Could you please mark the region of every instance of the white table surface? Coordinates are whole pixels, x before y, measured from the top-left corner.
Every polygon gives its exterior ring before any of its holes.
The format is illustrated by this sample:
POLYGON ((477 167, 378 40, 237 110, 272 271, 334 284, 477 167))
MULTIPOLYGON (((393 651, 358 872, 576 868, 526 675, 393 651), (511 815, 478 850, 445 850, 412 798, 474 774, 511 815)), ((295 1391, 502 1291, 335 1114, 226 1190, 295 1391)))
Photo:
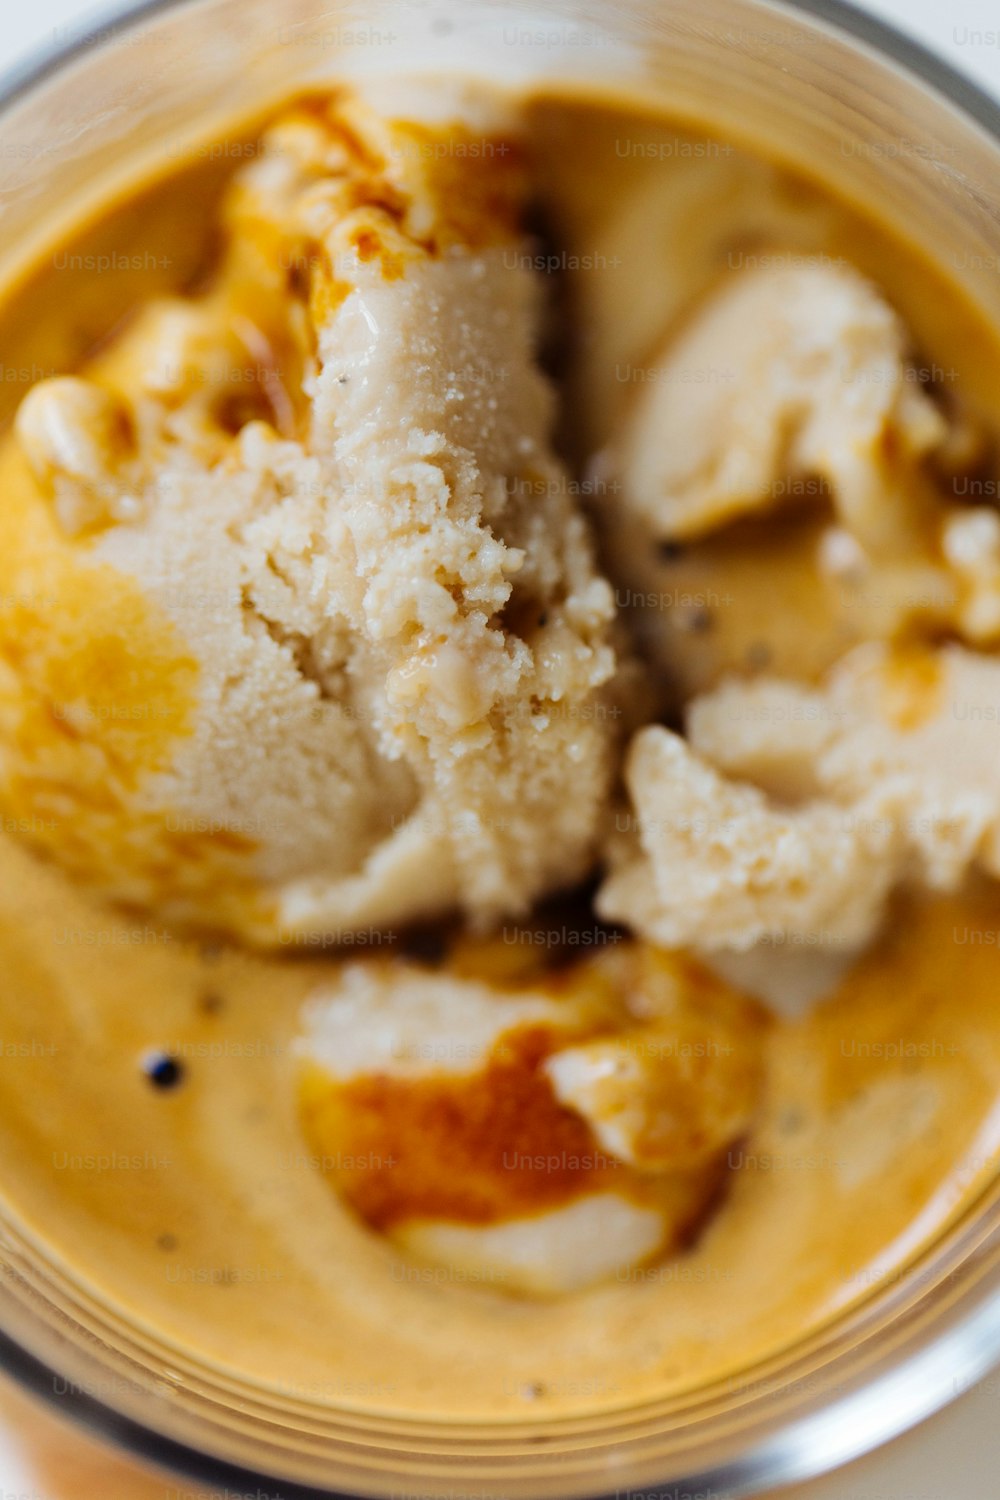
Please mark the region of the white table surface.
MULTIPOLYGON (((781 1491, 776 1500, 989 1500, 1000 1495, 1000 1424, 996 1400, 1000 1376, 969 1393, 914 1432, 868 1458, 814 1483, 781 1491)), ((180 1500, 194 1500, 197 1492, 185 1481, 141 1473, 98 1450, 94 1445, 34 1412, 21 1396, 0 1388, 0 1500, 180 1500), (44 1449, 46 1462, 40 1468, 32 1456, 44 1449)), ((863 0, 862 6, 920 39, 1000 97, 1000 0, 863 0), (986 34, 987 40, 977 42, 974 33, 986 34)), ((65 37, 67 31, 86 31, 103 9, 71 0, 0 0, 0 69, 65 37)), ((221 1500, 221 1492, 205 1492, 206 1500, 221 1500)))

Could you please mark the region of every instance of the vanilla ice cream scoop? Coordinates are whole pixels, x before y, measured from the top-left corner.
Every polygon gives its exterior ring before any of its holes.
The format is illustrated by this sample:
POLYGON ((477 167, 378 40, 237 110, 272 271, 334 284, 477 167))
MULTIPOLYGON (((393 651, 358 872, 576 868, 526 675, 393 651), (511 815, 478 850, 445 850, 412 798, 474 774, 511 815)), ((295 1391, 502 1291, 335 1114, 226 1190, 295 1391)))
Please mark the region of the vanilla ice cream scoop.
POLYGON ((604 553, 637 638, 677 691, 675 704, 714 685, 726 671, 758 670, 771 664, 782 673, 815 678, 856 641, 955 632, 976 645, 1000 639, 1000 617, 994 597, 1000 549, 994 515, 958 505, 950 479, 976 472, 989 454, 984 424, 954 388, 944 396, 924 381, 931 368, 916 361, 909 331, 883 291, 847 263, 775 252, 758 265, 721 273, 716 284, 673 327, 608 449, 595 462, 619 483, 603 514, 604 553), (796 630, 783 629, 780 621, 795 616, 796 630))
POLYGON ((758 945, 794 946, 803 951, 858 948, 881 930, 890 893, 903 884, 954 892, 973 869, 1000 879, 1000 768, 996 740, 1000 698, 1000 660, 957 646, 897 649, 871 642, 847 654, 818 689, 776 678, 731 679, 687 708, 687 740, 658 725, 638 732, 625 758, 629 808, 618 815, 609 848, 610 873, 597 895, 597 909, 608 919, 622 921, 649 941, 694 947, 702 952, 746 952, 758 945))
POLYGON ((876 288, 850 267, 827 264, 783 264, 779 262, 732 275, 709 297, 671 348, 657 380, 645 389, 620 455, 627 500, 663 539, 698 537, 743 514, 773 508, 789 475, 815 476, 827 485, 831 502, 846 527, 876 553, 911 551, 922 520, 918 461, 946 439, 948 428, 943 415, 911 375, 905 328, 876 288))
POLYGON ((443 973, 392 958, 346 965, 308 1004, 298 1050, 302 1065, 302 1119, 313 1155, 354 1213, 405 1251, 460 1275, 507 1291, 549 1295, 577 1290, 676 1248, 704 1216, 726 1172, 727 1149, 753 1122, 760 1087, 763 1025, 758 1009, 688 959, 636 945, 621 945, 548 974, 536 964, 511 974, 507 949, 483 945, 456 956, 443 973))
POLYGON ((688 730, 693 748, 728 775, 752 779, 784 803, 795 797, 801 808, 836 807, 857 830, 882 830, 882 846, 891 857, 892 881, 908 880, 939 890, 956 890, 972 867, 1000 879, 1000 767, 996 739, 1000 710, 1000 659, 953 644, 935 648, 893 649, 877 642, 849 652, 817 690, 767 677, 756 683, 732 680, 689 707, 688 730))
POLYGON ((266 135, 261 153, 235 176, 223 205, 224 257, 208 293, 154 302, 77 376, 43 382, 28 394, 0 458, 5 504, 0 530, 9 588, 0 606, 0 803, 45 849, 109 897, 264 944, 305 942, 454 910, 484 925, 585 874, 613 767, 617 715, 611 597, 549 441, 554 394, 535 364, 541 293, 519 228, 525 193, 515 126, 387 120, 353 96, 286 115, 266 135))

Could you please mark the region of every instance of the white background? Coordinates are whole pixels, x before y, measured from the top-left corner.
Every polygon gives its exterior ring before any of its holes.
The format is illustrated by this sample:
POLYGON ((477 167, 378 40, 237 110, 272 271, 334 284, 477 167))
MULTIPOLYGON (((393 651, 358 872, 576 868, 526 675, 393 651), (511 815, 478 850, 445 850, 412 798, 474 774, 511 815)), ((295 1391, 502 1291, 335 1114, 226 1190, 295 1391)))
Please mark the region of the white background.
MULTIPOLYGON (((1000 1381, 991 1381, 988 1386, 968 1395, 913 1434, 880 1453, 824 1481, 782 1493, 781 1500, 986 1500, 1000 1494, 1000 1426, 995 1397, 1000 1381)), ((126 1494, 159 1497, 192 1493, 189 1487, 162 1479, 134 1486, 117 1464, 106 1472, 96 1472, 93 1452, 85 1444, 77 1450, 57 1433, 51 1439, 63 1478, 58 1480, 35 1469, 24 1449, 25 1415, 7 1402, 7 1428, 0 1423, 0 1500, 126 1500, 126 1494)), ((918 38, 1000 96, 1000 0, 865 0, 862 6, 918 38), (971 45, 967 32, 992 33, 992 44, 971 45)), ((0 70, 59 40, 59 28, 87 29, 86 20, 102 14, 102 9, 73 0, 0 0, 0 70)), ((280 12, 282 0, 275 0, 276 12, 280 12)))

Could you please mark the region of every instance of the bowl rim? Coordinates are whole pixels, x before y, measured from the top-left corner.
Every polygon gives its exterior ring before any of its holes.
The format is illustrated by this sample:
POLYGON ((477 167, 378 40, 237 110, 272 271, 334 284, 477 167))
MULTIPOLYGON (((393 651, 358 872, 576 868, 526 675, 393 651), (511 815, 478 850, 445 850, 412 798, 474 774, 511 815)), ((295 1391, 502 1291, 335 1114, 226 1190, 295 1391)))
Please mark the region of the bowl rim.
MULTIPOLYGON (((704 1494, 714 1500, 735 1500, 827 1475, 902 1435, 944 1408, 1000 1363, 1000 1279, 990 1292, 915 1352, 908 1349, 861 1387, 833 1397, 820 1413, 808 1410, 791 1415, 737 1462, 692 1473, 681 1482, 694 1495, 704 1494), (919 1398, 909 1391, 904 1402, 893 1402, 892 1393, 903 1375, 931 1375, 930 1364, 957 1369, 965 1354, 963 1381, 923 1381, 919 1398), (878 1418, 871 1420, 871 1404, 877 1405, 878 1418)), ((267 1495, 266 1500, 358 1500, 352 1492, 304 1484, 205 1453, 115 1409, 80 1386, 62 1381, 56 1370, 0 1328, 0 1371, 50 1410, 144 1464, 227 1495, 267 1495)), ((1000 144, 1000 89, 996 97, 922 42, 848 0, 763 0, 764 4, 824 24, 916 77, 1000 144)), ((77 61, 160 15, 202 5, 207 0, 123 0, 88 11, 70 40, 35 45, 19 60, 0 71, 0 116, 77 61)), ((622 1491, 604 1497, 595 1489, 597 1500, 621 1500, 622 1491)), ((1000 1227, 990 1237, 1000 1247, 1000 1227)))

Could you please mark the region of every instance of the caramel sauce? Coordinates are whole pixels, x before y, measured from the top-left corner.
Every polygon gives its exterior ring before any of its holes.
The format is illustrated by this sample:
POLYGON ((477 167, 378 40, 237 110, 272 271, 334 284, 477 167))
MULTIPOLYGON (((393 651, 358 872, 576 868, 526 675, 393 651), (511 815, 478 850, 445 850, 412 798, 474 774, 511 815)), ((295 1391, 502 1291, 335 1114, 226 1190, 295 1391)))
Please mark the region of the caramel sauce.
POLYGON ((326 1162, 334 1186, 367 1223, 382 1231, 410 1218, 437 1218, 481 1226, 563 1205, 612 1181, 616 1187, 635 1175, 601 1149, 583 1118, 558 1103, 539 1064, 567 1038, 547 1027, 533 1026, 508 1031, 500 1036, 481 1070, 469 1075, 434 1074, 416 1079, 369 1074, 337 1086, 317 1068, 307 1076, 302 1090, 306 1134, 326 1162), (324 1142, 337 1142, 336 1156, 324 1151, 324 1142))
POLYGON ((247 864, 256 843, 234 829, 189 830, 171 825, 167 807, 123 810, 124 801, 151 776, 169 767, 173 748, 192 732, 200 669, 176 625, 128 575, 94 558, 86 544, 72 543, 64 535, 13 439, 0 438, 0 551, 7 581, 0 589, 0 739, 4 744, 0 799, 0 819, 41 851, 52 852, 81 878, 105 881, 127 901, 182 903, 186 892, 221 890, 235 903, 257 901, 247 864))

